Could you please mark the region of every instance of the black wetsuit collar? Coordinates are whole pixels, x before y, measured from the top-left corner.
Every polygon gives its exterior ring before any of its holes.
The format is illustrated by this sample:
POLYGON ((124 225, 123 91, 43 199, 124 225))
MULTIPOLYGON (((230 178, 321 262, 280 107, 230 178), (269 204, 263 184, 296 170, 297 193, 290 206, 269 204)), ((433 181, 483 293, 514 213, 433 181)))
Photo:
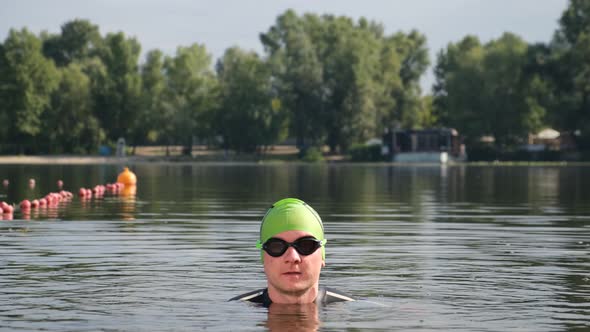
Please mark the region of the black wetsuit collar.
MULTIPOLYGON (((320 286, 318 289, 318 293, 314 302, 314 303, 319 304, 326 304, 335 302, 350 301, 354 301, 355 299, 336 290, 331 288, 327 288, 320 286)), ((265 307, 269 307, 272 303, 272 301, 268 293, 268 288, 265 288, 243 294, 235 297, 228 301, 247 301, 260 304, 265 307)))
MULTIPOLYGON (((327 303, 327 295, 326 297, 327 292, 325 288, 320 286, 318 289, 318 291, 315 301, 314 299, 314 303, 323 304, 327 303)), ((268 293, 268 288, 266 288, 261 295, 261 302, 263 306, 268 307, 273 303, 268 293)))

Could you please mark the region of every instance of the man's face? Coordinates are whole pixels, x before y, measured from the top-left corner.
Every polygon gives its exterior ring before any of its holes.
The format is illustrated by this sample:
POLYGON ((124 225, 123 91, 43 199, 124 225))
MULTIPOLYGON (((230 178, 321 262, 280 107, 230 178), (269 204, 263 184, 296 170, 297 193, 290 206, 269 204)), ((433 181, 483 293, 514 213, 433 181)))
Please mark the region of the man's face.
MULTIPOLYGON (((268 280, 269 291, 273 290, 283 295, 292 296, 301 296, 307 293, 313 287, 318 286, 321 269, 325 264, 322 257, 322 252, 321 248, 310 255, 305 256, 298 253, 293 247, 289 247, 285 253, 279 257, 273 257, 264 252, 264 270, 268 280)), ((288 242, 292 242, 303 237, 308 237, 313 235, 303 231, 293 231, 280 232, 279 234, 272 237, 281 239, 288 242)))

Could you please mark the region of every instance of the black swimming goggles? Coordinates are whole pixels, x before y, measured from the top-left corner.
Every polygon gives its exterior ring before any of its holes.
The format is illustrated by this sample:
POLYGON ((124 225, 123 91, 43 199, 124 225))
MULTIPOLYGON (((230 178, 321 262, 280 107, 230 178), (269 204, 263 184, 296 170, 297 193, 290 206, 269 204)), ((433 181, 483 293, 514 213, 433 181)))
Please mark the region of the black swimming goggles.
POLYGON ((299 254, 305 256, 313 254, 316 250, 325 245, 327 241, 326 239, 320 241, 312 237, 304 237, 300 238, 293 242, 287 242, 281 239, 277 238, 271 238, 267 240, 264 244, 261 244, 259 240, 257 243, 257 248, 262 249, 267 252, 270 256, 275 257, 280 257, 286 252, 289 247, 293 247, 299 254))

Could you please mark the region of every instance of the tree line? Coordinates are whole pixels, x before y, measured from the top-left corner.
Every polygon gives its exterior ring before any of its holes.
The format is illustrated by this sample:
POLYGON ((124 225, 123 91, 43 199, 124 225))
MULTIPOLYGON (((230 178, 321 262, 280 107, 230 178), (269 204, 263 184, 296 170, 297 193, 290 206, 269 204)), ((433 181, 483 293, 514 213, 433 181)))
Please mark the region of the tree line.
POLYGON ((570 0, 559 21, 559 25, 549 43, 528 44, 520 37, 511 33, 505 33, 499 38, 483 44, 475 36, 467 36, 455 43, 450 44, 439 52, 435 69, 436 82, 433 88, 433 99, 435 114, 439 123, 458 129, 465 137, 469 145, 478 144, 477 139, 483 135, 489 135, 495 138, 495 143, 498 147, 508 149, 526 141, 527 134, 536 132, 544 127, 551 127, 571 134, 581 150, 590 150, 590 2, 583 0, 570 0))
POLYGON ((440 51, 435 62, 436 82, 430 95, 423 95, 418 81, 430 65, 425 36, 417 31, 386 34, 381 24, 361 18, 357 21, 341 16, 308 14, 298 15, 291 9, 280 15, 268 30, 260 34, 264 55, 232 46, 214 64, 204 45, 179 46, 173 56, 156 49, 147 52, 144 61, 140 64, 141 46, 137 40, 120 32, 101 35, 97 26, 86 20, 74 20, 64 23, 59 34, 41 33, 37 36, 26 29, 11 29, 0 48, 0 131, 0 153, 95 153, 100 145, 111 145, 122 136, 132 145, 154 144, 183 145, 187 154, 196 140, 211 145, 243 152, 258 151, 292 136, 300 148, 328 145, 333 152, 346 152, 353 145, 381 135, 387 127, 414 128, 445 126, 457 128, 469 144, 475 144, 482 135, 493 135, 498 146, 513 146, 521 143, 527 134, 546 126, 574 133, 580 147, 590 147, 590 4, 582 0, 570 0, 552 40, 546 44, 529 44, 514 34, 508 33, 483 45, 476 37, 468 36, 440 51))

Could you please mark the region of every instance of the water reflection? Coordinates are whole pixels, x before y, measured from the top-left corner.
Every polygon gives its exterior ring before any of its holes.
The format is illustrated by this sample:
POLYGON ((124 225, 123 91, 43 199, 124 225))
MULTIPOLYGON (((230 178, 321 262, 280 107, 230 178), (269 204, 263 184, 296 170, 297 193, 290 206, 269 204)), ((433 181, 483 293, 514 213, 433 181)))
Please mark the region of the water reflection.
MULTIPOLYGON (((32 211, 28 216, 15 211, 13 220, 0 220, 0 330, 119 330, 303 330, 350 331, 371 329, 437 331, 528 330, 533 331, 582 330, 590 328, 590 227, 590 167, 483 167, 477 166, 417 167, 337 165, 245 165, 141 164, 132 167, 140 182, 132 194, 88 199, 75 198, 69 203, 32 211), (368 306, 363 300, 340 306, 273 306, 268 310, 224 302, 239 293, 266 286, 255 242, 262 216, 270 203, 289 195, 308 201, 322 215, 329 243, 326 268, 322 272, 321 283, 386 306, 368 306)), ((0 187, 0 200, 15 202, 56 190, 56 179, 63 179, 64 189, 72 191, 114 181, 120 169, 118 165, 50 166, 0 166, 0 174, 11 183, 0 187), (35 189, 27 187, 28 178, 37 178, 35 189)))
POLYGON ((121 191, 120 195, 121 207, 121 218, 127 221, 131 221, 135 220, 135 212, 136 198, 135 198, 137 190, 136 185, 129 185, 124 187, 121 191))
POLYGON ((270 331, 282 331, 291 332, 302 331, 306 332, 311 331, 317 331, 320 325, 320 322, 318 312, 318 307, 315 303, 305 304, 281 304, 273 303, 268 309, 268 316, 265 325, 270 331))

